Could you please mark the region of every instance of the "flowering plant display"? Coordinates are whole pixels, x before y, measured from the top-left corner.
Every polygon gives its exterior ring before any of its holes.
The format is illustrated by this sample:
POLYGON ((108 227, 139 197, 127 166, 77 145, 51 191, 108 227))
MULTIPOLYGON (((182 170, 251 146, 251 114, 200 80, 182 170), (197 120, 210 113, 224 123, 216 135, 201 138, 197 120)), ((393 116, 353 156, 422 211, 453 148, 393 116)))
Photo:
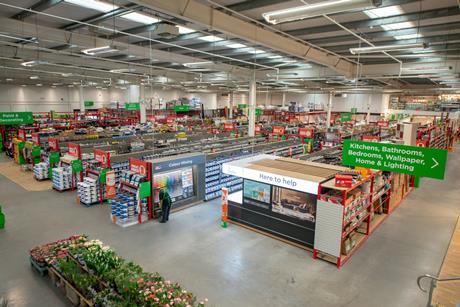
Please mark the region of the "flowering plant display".
POLYGON ((87 241, 87 237, 84 235, 73 235, 73 236, 60 240, 43 245, 35 247, 30 250, 30 255, 33 260, 37 263, 41 265, 50 265, 54 263, 57 259, 66 257, 69 247, 74 247, 82 244, 87 241))
POLYGON ((127 261, 120 257, 108 246, 104 246, 102 242, 97 240, 88 241, 86 236, 74 236, 70 238, 45 245, 47 248, 39 247, 35 248, 30 252, 45 251, 44 262, 49 265, 53 265, 59 269, 65 278, 87 297, 92 299, 96 306, 119 307, 137 306, 154 307, 203 307, 206 301, 197 303, 194 295, 181 288, 179 284, 166 280, 158 273, 144 272, 140 266, 132 262, 127 261))

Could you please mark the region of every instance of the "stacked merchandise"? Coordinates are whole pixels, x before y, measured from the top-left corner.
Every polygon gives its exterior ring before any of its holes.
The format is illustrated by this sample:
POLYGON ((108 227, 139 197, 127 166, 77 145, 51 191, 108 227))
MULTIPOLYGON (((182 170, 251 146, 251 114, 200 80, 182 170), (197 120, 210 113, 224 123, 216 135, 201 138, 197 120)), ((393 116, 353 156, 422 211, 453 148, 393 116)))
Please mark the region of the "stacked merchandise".
POLYGON ((124 170, 126 171, 122 171, 120 178, 121 181, 137 187, 139 186, 139 183, 144 182, 146 179, 146 177, 142 175, 138 174, 128 170, 124 170))
POLYGON ((34 165, 33 170, 34 175, 35 179, 39 180, 43 180, 48 179, 48 174, 49 164, 46 162, 41 162, 39 163, 34 165))
POLYGON ((54 189, 61 191, 67 190, 71 188, 72 180, 72 173, 71 168, 72 167, 69 166, 65 167, 60 167, 54 168, 52 172, 53 176, 52 180, 54 189))
MULTIPOLYGON (((116 198, 112 200, 111 205, 111 210, 112 216, 116 216, 116 219, 119 224, 125 224, 135 222, 137 222, 138 209, 137 206, 138 201, 136 196, 128 193, 118 193, 116 198)), ((142 214, 145 215, 147 214, 147 199, 141 200, 142 208, 142 214)))
POLYGON ((205 200, 210 200, 221 196, 221 190, 223 186, 229 188, 229 192, 231 193, 242 189, 243 178, 228 175, 223 173, 222 170, 222 164, 228 162, 239 159, 249 155, 241 154, 243 155, 236 155, 231 157, 219 158, 213 160, 206 163, 205 182, 205 200))
POLYGON ((112 169, 115 173, 115 178, 117 186, 119 184, 121 175, 123 172, 124 171, 129 169, 129 162, 127 161, 124 161, 120 162, 112 163, 111 166, 112 169))
POLYGON ((100 201, 100 191, 99 187, 98 182, 96 179, 88 177, 84 177, 83 182, 81 182, 77 183, 77 192, 81 203, 85 205, 91 205, 96 203, 100 201))

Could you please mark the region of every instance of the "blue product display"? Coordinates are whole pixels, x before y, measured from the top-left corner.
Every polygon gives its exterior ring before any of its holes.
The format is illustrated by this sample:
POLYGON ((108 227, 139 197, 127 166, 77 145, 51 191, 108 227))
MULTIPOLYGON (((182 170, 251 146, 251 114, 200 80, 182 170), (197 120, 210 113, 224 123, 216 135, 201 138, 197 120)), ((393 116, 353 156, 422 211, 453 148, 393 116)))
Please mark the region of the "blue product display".
MULTIPOLYGON (((130 194, 126 193, 118 193, 116 198, 112 200, 111 207, 111 211, 112 215, 116 216, 118 221, 125 222, 131 221, 136 218, 138 214, 137 207, 137 201, 136 197, 130 194)), ((148 210, 147 205, 147 199, 141 200, 142 208, 142 214, 147 214, 148 210)))
POLYGON ((48 179, 48 175, 49 163, 47 162, 41 162, 39 163, 34 165, 33 170, 34 176, 37 180, 41 180, 48 179))
POLYGON ((53 188, 54 188, 61 191, 67 190, 71 188, 72 180, 72 173, 70 165, 65 167, 59 167, 55 168, 52 170, 53 178, 52 177, 53 188))

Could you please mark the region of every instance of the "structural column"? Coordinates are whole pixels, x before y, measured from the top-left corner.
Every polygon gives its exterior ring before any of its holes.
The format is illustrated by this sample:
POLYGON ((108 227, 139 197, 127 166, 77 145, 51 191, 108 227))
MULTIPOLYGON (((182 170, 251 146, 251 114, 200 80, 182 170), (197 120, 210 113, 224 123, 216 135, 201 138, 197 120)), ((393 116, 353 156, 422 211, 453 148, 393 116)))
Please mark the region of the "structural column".
POLYGON ((233 94, 231 91, 228 95, 228 107, 229 111, 228 114, 228 118, 233 118, 233 94))
POLYGON ((369 94, 368 98, 367 107, 367 112, 366 123, 369 124, 370 122, 371 111, 369 110, 371 110, 372 94, 369 94))
POLYGON ((331 119, 332 105, 332 98, 334 94, 333 92, 330 92, 329 95, 327 109, 327 120, 326 127, 329 128, 330 126, 331 119))
POLYGON ((80 108, 80 112, 83 113, 85 112, 85 107, 84 100, 85 102, 83 91, 83 87, 81 84, 79 87, 79 92, 80 108))
POLYGON ((286 92, 283 92, 282 95, 282 107, 285 107, 286 97, 286 92))
POLYGON ((256 86, 255 75, 251 81, 250 80, 249 87, 249 112, 248 117, 249 121, 248 134, 249 137, 254 137, 255 135, 255 114, 256 94, 256 86))

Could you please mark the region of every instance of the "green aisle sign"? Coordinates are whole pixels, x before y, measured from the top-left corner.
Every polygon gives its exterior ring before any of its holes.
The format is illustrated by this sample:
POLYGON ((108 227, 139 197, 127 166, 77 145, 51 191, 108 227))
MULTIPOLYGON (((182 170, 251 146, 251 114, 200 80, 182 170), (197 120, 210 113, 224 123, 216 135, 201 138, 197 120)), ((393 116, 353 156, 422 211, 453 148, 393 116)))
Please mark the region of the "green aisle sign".
POLYGON ((262 114, 262 109, 258 108, 256 108, 255 111, 255 116, 261 116, 262 114))
POLYGON ((51 152, 49 155, 49 163, 51 164, 58 163, 60 160, 60 156, 59 152, 51 152))
POLYGON ((346 166, 356 166, 394 172, 407 174, 420 177, 428 177, 438 179, 444 179, 447 157, 447 150, 403 145, 345 140, 343 144, 342 160, 342 164, 346 166))
POLYGON ((347 122, 352 120, 352 114, 348 112, 344 113, 341 113, 341 122, 347 122))
POLYGON ((246 104, 238 104, 238 109, 244 109, 248 107, 248 105, 246 104))
POLYGON ((85 107, 89 107, 94 106, 94 102, 92 101, 84 101, 84 105, 85 107))
POLYGON ((151 183, 149 182, 143 182, 139 183, 139 198, 142 199, 149 197, 151 194, 151 183))
POLYGON ((13 125, 32 124, 33 122, 33 116, 32 112, 0 112, 0 125, 13 125))
POLYGON ((136 111, 140 110, 140 103, 131 102, 129 103, 125 103, 125 110, 132 111, 136 111))
POLYGON ((177 112, 188 112, 190 110, 190 106, 188 105, 178 105, 174 106, 174 111, 177 112))
POLYGON ((357 112, 357 108, 351 108, 351 112, 352 114, 356 114, 357 112))
POLYGON ((77 173, 82 172, 83 168, 82 161, 80 160, 73 160, 72 162, 71 160, 71 165, 72 171, 73 173, 77 173))

